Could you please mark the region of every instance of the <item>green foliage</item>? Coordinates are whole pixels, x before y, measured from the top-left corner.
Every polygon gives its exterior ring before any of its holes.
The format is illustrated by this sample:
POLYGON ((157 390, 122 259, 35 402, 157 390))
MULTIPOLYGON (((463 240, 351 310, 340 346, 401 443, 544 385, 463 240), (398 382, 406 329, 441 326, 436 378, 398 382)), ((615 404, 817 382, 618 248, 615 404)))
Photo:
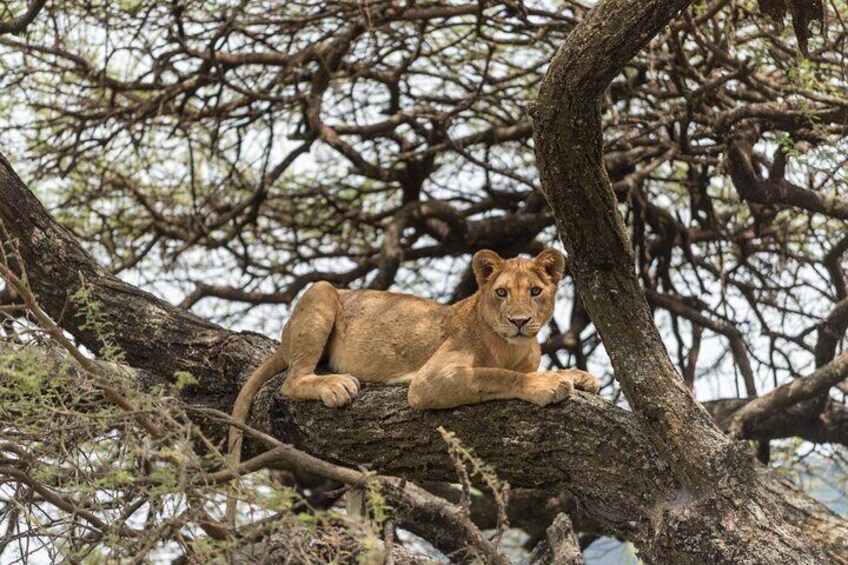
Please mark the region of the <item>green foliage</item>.
POLYGON ((175 371, 174 376, 175 381, 172 386, 173 393, 178 393, 188 386, 198 384, 198 379, 192 373, 185 371, 175 371))
POLYGON ((104 313, 100 302, 93 297, 92 288, 81 276, 81 285, 71 298, 76 307, 76 315, 82 322, 80 329, 94 333, 101 345, 98 355, 103 360, 119 363, 124 359, 125 354, 113 339, 113 325, 104 313))
MULTIPOLYGON (((65 559, 82 563, 125 563, 140 554, 147 556, 174 549, 175 539, 189 540, 191 554, 201 561, 214 561, 229 553, 246 551, 242 544, 198 534, 198 524, 223 513, 224 484, 207 484, 198 478, 227 466, 220 452, 187 415, 181 402, 172 396, 158 396, 133 390, 134 401, 155 416, 163 437, 151 438, 137 421, 107 401, 75 364, 48 345, 4 346, 0 353, 0 423, 4 437, 0 445, 0 457, 24 473, 28 482, 64 500, 73 510, 52 506, 47 514, 31 511, 32 497, 13 500, 7 508, 0 507, 0 521, 10 507, 26 510, 15 518, 23 535, 45 541, 65 559), (90 522, 89 514, 106 523, 106 530, 90 522)), ((316 512, 289 486, 278 484, 262 473, 252 475, 243 491, 246 516, 253 518, 244 525, 256 539, 284 536, 307 560, 345 560, 345 547, 361 547, 357 558, 363 563, 378 563, 379 544, 368 542, 374 538, 374 526, 354 523, 341 530, 338 525, 343 517, 332 510, 316 512), (312 545, 329 531, 319 551, 312 545), (350 538, 349 529, 359 532, 356 539, 350 538)), ((389 514, 376 480, 366 486, 369 514, 381 525, 389 514)), ((87 293, 80 293, 90 326, 108 342, 108 325, 97 323, 97 306, 87 293)), ((197 381, 188 372, 175 372, 175 391, 197 381)))
POLYGON ((782 133, 777 136, 775 140, 783 153, 788 157, 799 157, 803 154, 797 148, 794 140, 787 133, 782 133))
POLYGON ((389 518, 392 509, 387 503, 381 491, 380 483, 372 473, 367 473, 364 489, 367 514, 372 521, 375 528, 375 532, 380 532, 385 523, 389 518))
POLYGON ((463 489, 463 499, 459 504, 470 505, 471 479, 478 478, 492 494, 498 509, 498 540, 508 526, 508 519, 506 510, 509 498, 509 484, 498 477, 495 469, 485 463, 470 449, 466 448, 455 434, 440 426, 438 430, 448 447, 448 452, 454 464, 463 489))

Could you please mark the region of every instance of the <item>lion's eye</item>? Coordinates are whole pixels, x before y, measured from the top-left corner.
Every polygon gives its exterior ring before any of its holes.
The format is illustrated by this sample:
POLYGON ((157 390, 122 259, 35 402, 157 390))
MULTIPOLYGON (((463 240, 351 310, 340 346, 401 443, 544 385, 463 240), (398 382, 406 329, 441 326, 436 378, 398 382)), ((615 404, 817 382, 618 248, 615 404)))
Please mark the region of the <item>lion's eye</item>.
POLYGON ((530 294, 533 296, 537 296, 541 294, 542 290, 540 287, 532 287, 530 290, 530 294))
POLYGON ((505 298, 508 294, 506 289, 504 288, 499 288, 495 290, 496 295, 500 298, 505 298))

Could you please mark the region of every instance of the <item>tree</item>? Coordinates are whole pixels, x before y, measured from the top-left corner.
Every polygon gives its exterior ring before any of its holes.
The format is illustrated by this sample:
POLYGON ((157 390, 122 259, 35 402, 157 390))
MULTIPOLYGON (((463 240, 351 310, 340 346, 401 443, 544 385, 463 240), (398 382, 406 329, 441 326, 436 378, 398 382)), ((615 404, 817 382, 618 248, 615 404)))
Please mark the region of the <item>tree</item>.
MULTIPOLYGON (((812 562, 822 550, 833 560, 845 559, 846 526, 840 518, 755 465, 745 444, 726 437, 687 392, 663 346, 649 305, 671 316, 658 326, 678 349, 678 368, 688 384, 738 367, 746 395, 706 405, 736 437, 763 440, 797 436, 819 443, 845 443, 844 406, 827 392, 846 378, 844 358, 837 355, 844 331, 843 241, 829 243, 844 219, 837 157, 845 129, 838 31, 831 29, 800 59, 787 32, 773 31, 751 6, 716 2, 687 11, 640 55, 641 48, 687 3, 606 1, 590 12, 573 3, 557 11, 508 3, 487 5, 293 4, 281 17, 268 6, 238 6, 219 16, 200 5, 46 6, 23 38, 3 36, 6 85, 21 97, 6 104, 20 116, 6 131, 23 137, 39 166, 32 179, 51 183, 62 172, 60 217, 75 233, 62 230, 4 162, 0 214, 40 305, 87 348, 103 354, 103 332, 75 315, 79 305, 67 298, 81 286, 119 349, 142 389, 191 373, 197 383, 182 388, 182 399, 226 411, 240 380, 271 349, 269 339, 223 330, 118 280, 113 274, 135 272, 158 279, 167 272, 186 293, 182 308, 199 307, 211 298, 252 305, 290 302, 305 285, 320 278, 357 286, 417 288, 453 258, 489 246, 505 254, 536 250, 538 234, 550 235, 554 220, 570 255, 574 282, 570 328, 554 330, 546 348, 551 363, 597 364, 600 337, 632 412, 586 396, 548 411, 504 403, 422 415, 403 408, 402 390, 367 390, 349 411, 333 412, 311 405, 289 405, 267 391, 253 410, 250 425, 314 454, 416 480, 456 480, 436 424, 450 430, 512 485, 554 494, 567 490, 578 504, 577 530, 632 539, 647 560, 773 561, 777 553, 812 562), (83 34, 51 43, 52 30, 79 30, 86 23, 105 39, 106 55, 89 54, 83 34), (728 343, 711 370, 698 369, 700 344, 717 335, 728 343), (209 283, 217 269, 197 269, 211 256, 241 270, 230 285, 209 283), (526 113, 553 48, 563 42, 539 90, 532 127, 526 113), (806 308, 806 294, 822 287, 831 307, 806 308), (74 235, 112 265, 110 274, 82 250, 74 235), (770 373, 781 387, 753 401, 770 373), (451 190, 450 177, 467 178, 473 189, 451 190), (533 178, 532 151, 536 151, 542 186, 533 178), (309 151, 317 166, 292 166, 309 151), (58 70, 64 72, 60 97, 52 89, 58 70), (757 330, 767 335, 767 348, 756 344, 757 330), (542 430, 559 432, 539 443, 542 430), (528 474, 527 455, 539 466, 528 474), (630 232, 617 215, 622 205, 630 232), (766 266, 776 256, 784 269, 766 266)), ((453 278, 445 297, 462 297, 474 288, 468 271, 453 278)), ((489 549, 468 525, 462 542, 485 554, 489 549)))

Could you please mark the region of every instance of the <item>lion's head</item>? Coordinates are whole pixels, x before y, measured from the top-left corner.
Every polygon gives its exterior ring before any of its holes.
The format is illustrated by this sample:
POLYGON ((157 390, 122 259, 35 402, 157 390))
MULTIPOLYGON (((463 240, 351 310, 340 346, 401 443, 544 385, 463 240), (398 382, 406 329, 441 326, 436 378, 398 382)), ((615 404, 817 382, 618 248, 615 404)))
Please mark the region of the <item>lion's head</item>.
POLYGON ((474 255, 472 265, 478 283, 480 295, 478 306, 484 319, 496 333, 510 341, 533 339, 543 326, 548 323, 553 314, 557 285, 562 278, 565 267, 565 257, 558 250, 546 249, 533 259, 516 258, 504 259, 492 250, 481 250, 474 255))

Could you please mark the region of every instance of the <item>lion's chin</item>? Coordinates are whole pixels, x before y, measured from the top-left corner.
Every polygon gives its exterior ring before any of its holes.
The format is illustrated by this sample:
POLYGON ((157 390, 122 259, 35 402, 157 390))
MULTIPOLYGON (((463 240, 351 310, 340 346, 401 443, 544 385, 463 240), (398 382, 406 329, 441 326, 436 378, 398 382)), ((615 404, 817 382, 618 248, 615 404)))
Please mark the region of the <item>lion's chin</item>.
POLYGON ((515 334, 508 336, 503 336, 509 343, 516 344, 525 344, 534 339, 535 339, 535 335, 515 334))

